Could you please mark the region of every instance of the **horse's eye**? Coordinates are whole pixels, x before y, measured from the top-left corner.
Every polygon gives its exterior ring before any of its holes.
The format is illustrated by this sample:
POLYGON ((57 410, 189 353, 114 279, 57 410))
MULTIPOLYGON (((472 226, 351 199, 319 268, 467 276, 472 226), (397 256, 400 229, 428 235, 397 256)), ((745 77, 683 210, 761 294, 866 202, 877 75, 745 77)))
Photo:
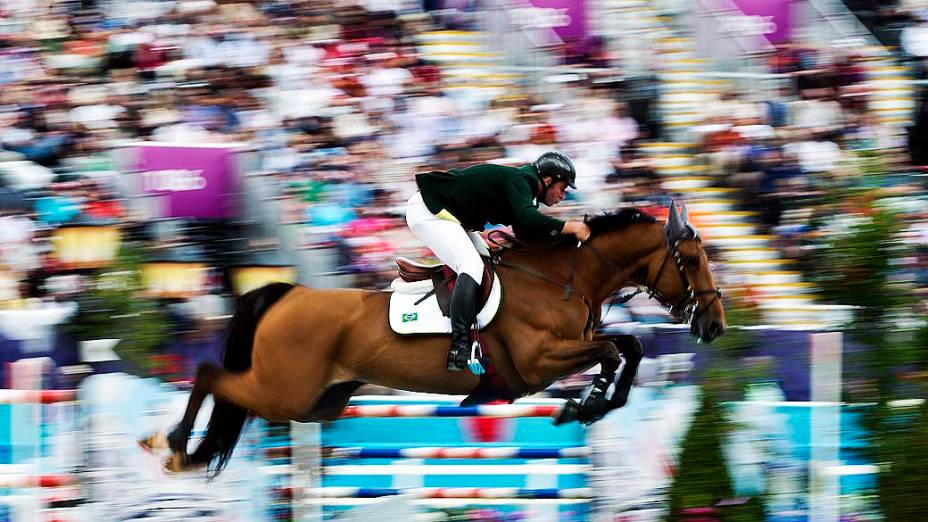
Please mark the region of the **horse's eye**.
POLYGON ((685 259, 684 257, 684 262, 687 266, 692 268, 696 268, 699 266, 700 262, 698 257, 686 257, 685 259))

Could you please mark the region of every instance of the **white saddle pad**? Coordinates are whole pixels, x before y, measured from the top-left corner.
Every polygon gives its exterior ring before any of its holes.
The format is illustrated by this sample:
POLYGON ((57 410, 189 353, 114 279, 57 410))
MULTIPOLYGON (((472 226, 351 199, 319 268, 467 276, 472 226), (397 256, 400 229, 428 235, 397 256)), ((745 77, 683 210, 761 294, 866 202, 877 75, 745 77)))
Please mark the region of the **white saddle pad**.
MULTIPOLYGON (((433 282, 429 280, 407 283, 398 278, 391 283, 392 294, 390 300, 388 314, 391 328, 395 332, 402 335, 411 334, 451 334, 450 318, 443 316, 438 304, 437 298, 434 294, 417 305, 416 302, 433 289, 433 282)), ((499 277, 494 277, 492 288, 486 304, 478 313, 477 320, 478 329, 483 329, 493 320, 499 309, 501 303, 502 291, 499 277)))

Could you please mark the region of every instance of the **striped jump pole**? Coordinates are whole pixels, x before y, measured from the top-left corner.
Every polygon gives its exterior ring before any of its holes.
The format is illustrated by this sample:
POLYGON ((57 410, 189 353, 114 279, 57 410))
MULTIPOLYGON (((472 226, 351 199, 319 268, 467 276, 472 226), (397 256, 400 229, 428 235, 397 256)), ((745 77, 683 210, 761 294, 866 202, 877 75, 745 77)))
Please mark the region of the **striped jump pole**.
POLYGON ((72 485, 77 483, 75 475, 59 474, 31 475, 9 474, 0 474, 0 489, 15 488, 49 488, 72 485))
MULTIPOLYGON (((292 491, 299 514, 313 518, 363 505, 373 509, 386 498, 400 496, 409 499, 412 505, 433 508, 476 506, 497 506, 501 509, 521 509, 532 520, 563 520, 563 516, 573 517, 578 512, 561 510, 575 503, 582 512, 589 511, 594 494, 584 479, 594 470, 589 460, 592 451, 580 439, 538 439, 524 445, 514 441, 506 445, 445 445, 433 435, 420 437, 412 433, 407 442, 387 442, 408 438, 396 436, 393 431, 379 444, 377 430, 407 430, 385 423, 389 418, 402 419, 426 419, 444 419, 445 426, 456 418, 525 419, 528 425, 557 417, 565 401, 557 399, 536 399, 524 404, 495 404, 461 407, 445 398, 389 397, 356 397, 340 416, 348 433, 361 429, 347 444, 333 440, 323 445, 320 431, 308 439, 301 424, 296 440, 311 441, 293 447, 294 461, 288 470, 299 474, 292 491), (362 419, 372 419, 370 437, 364 436, 362 419), (420 462, 431 459, 440 460, 456 459, 476 462, 420 462), (528 462, 498 463, 494 460, 522 460, 528 462), (351 462, 363 459, 380 459, 384 461, 351 462), (314 451, 300 453, 303 446, 314 451)), ((283 447, 268 447, 266 453, 283 456, 288 453, 283 447)), ((328 429, 324 423, 317 430, 328 429)), ((470 420, 459 426, 472 425, 470 420)))
POLYGON ((443 498, 466 499, 593 499, 593 492, 591 488, 570 488, 566 489, 552 488, 507 488, 503 487, 493 488, 367 488, 345 487, 326 487, 309 490, 310 495, 317 498, 377 498, 400 495, 410 495, 417 498, 439 499, 443 498))
POLYGON ((47 357, 22 358, 8 363, 7 384, 10 388, 0 390, 0 415, 3 419, 0 429, 0 443, 8 452, 4 460, 9 463, 0 464, 0 519, 18 521, 64 521, 88 519, 81 506, 82 493, 79 487, 79 475, 72 472, 80 463, 78 390, 69 389, 42 389, 47 377, 59 374, 53 360, 47 357))
POLYGON ((350 459, 381 458, 446 459, 547 459, 570 458, 587 458, 590 453, 589 448, 580 446, 556 448, 492 447, 400 447, 379 446, 375 447, 345 447, 323 448, 323 457, 350 459))
POLYGON ((65 402, 71 402, 77 400, 77 390, 31 390, 9 389, 0 389, 0 404, 51 404, 65 402))
POLYGON ((340 418, 379 417, 434 418, 439 417, 481 417, 504 418, 542 417, 555 417, 560 410, 561 405, 521 405, 517 404, 483 405, 466 407, 446 405, 422 404, 410 404, 406 405, 362 405, 348 406, 340 418))
POLYGON ((592 471, 592 466, 585 464, 521 464, 507 465, 503 464, 485 465, 470 465, 466 464, 456 465, 435 464, 423 465, 389 464, 380 464, 362 465, 342 465, 326 467, 323 471, 323 475, 335 476, 342 475, 364 476, 369 475, 419 476, 436 475, 452 476, 459 475, 463 476, 474 475, 572 475, 585 474, 592 471))
MULTIPOLYGON (((409 504, 425 507, 432 509, 444 509, 472 507, 521 507, 532 512, 521 519, 543 522, 587 520, 587 517, 570 516, 563 519, 556 511, 546 515, 537 516, 539 507, 549 510, 563 506, 574 505, 591 506, 591 499, 551 498, 496 498, 478 499, 456 498, 411 498, 409 504)), ((353 497, 337 498, 328 497, 318 498, 308 497, 300 503, 308 506, 357 508, 361 506, 368 506, 365 516, 371 512, 380 509, 376 506, 388 497, 362 498, 353 497)), ((500 518, 505 521, 513 518, 500 518)))

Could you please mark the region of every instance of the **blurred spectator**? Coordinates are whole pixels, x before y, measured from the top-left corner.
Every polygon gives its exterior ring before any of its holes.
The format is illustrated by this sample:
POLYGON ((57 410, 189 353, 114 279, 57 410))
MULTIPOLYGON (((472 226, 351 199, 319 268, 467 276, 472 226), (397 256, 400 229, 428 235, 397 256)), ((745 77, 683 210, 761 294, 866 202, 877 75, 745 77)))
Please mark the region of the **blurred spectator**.
POLYGON ((917 102, 914 118, 914 124, 909 130, 908 147, 912 155, 912 163, 915 165, 928 165, 928 97, 923 90, 917 102))
POLYGON ((640 149, 629 143, 629 146, 623 149, 621 155, 615 158, 612 163, 614 171, 606 177, 607 186, 612 187, 620 194, 621 200, 630 204, 638 204, 638 202, 648 202, 656 193, 660 192, 659 178, 651 162, 647 156, 641 153, 640 149))
POLYGON ((800 167, 805 174, 833 173, 842 157, 842 152, 839 146, 833 141, 828 139, 825 132, 820 132, 801 130, 797 130, 791 142, 784 146, 784 153, 793 157, 798 161, 800 167))
POLYGON ((38 262, 37 253, 33 245, 33 241, 36 230, 35 222, 26 215, 0 211, 0 264, 7 269, 19 273, 25 273, 35 268, 38 262))
POLYGON ((792 102, 788 105, 790 113, 790 121, 791 125, 816 132, 831 133, 838 131, 843 123, 842 118, 843 112, 841 106, 835 100, 832 92, 828 89, 805 89, 799 91, 800 99, 792 102))
POLYGON ((903 51, 909 56, 920 59, 928 58, 928 21, 923 16, 916 14, 912 19, 912 23, 903 29, 901 35, 901 43, 903 51))

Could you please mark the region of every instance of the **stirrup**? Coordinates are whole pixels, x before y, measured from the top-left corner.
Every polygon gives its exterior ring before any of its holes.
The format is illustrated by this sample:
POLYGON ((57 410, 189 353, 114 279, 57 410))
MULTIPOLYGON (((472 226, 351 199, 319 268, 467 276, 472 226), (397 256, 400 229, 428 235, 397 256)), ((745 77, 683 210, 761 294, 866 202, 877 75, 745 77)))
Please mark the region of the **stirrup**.
POLYGON ((470 357, 466 363, 472 374, 479 376, 486 373, 486 368, 483 362, 483 356, 479 341, 475 340, 472 343, 470 357))
POLYGON ((486 373, 486 365, 483 360, 483 355, 478 341, 473 341, 471 345, 469 356, 466 351, 458 350, 453 347, 449 350, 446 362, 447 369, 451 371, 460 371, 468 368, 473 374, 478 376, 486 373))

